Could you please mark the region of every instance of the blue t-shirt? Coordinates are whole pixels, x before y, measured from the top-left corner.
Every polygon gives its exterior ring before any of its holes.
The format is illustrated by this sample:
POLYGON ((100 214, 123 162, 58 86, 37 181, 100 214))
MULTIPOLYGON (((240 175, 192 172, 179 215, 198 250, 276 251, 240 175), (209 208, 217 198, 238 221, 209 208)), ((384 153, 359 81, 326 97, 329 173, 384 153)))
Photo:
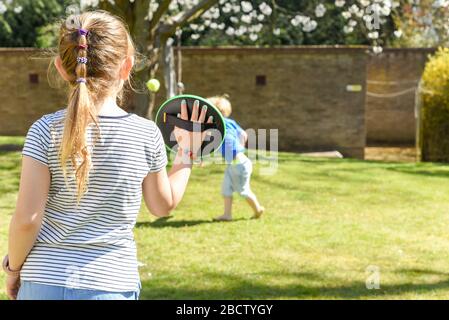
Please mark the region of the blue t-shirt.
POLYGON ((222 155, 226 162, 229 163, 235 158, 238 153, 245 151, 245 147, 241 144, 240 139, 241 134, 244 130, 238 125, 236 121, 228 118, 224 119, 226 129, 226 133, 224 139, 221 149, 222 155))

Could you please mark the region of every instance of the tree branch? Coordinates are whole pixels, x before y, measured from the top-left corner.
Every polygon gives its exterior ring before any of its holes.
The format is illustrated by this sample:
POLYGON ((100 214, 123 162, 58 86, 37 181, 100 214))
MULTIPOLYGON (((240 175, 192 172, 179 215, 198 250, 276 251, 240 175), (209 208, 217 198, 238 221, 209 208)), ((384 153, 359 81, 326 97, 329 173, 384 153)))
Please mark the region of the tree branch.
POLYGON ((195 6, 182 12, 169 19, 169 22, 162 24, 159 28, 158 32, 165 36, 169 36, 175 33, 176 29, 182 26, 186 23, 194 20, 199 17, 213 6, 218 3, 218 0, 202 0, 195 6))
MULTIPOLYGON (((163 1, 159 6, 155 13, 154 13, 150 22, 150 33, 154 30, 160 21, 163 15, 167 12, 172 0, 163 0, 163 1)), ((153 0, 149 0, 151 1, 153 0)))

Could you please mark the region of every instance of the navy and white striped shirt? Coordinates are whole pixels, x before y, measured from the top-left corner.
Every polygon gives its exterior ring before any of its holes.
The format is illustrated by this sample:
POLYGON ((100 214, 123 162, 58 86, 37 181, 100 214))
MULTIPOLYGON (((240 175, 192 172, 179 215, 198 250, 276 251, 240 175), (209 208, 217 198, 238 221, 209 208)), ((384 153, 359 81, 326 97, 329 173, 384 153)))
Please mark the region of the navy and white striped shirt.
POLYGON ((91 149, 92 167, 89 174, 88 188, 79 205, 76 204, 75 180, 73 176, 68 176, 68 184, 65 183, 58 157, 58 153, 63 132, 65 109, 42 117, 31 126, 27 135, 22 155, 28 156, 48 166, 51 174, 51 183, 42 224, 36 243, 25 261, 21 274, 21 280, 73 288, 118 292, 133 291, 139 289, 139 278, 133 230, 141 204, 143 180, 149 172, 157 172, 166 167, 167 157, 162 136, 154 122, 132 114, 116 117, 99 116, 100 138, 93 146, 91 141, 96 129, 94 125, 88 128, 88 144, 91 149))

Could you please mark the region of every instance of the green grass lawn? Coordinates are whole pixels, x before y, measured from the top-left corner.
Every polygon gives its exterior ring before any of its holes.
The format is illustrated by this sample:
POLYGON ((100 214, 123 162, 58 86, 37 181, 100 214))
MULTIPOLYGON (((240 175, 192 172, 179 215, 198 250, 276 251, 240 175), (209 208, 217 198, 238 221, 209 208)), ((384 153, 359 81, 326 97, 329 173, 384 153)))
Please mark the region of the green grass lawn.
MULTIPOLYGON (((256 165, 252 184, 255 192, 268 210, 262 220, 250 220, 251 212, 242 199, 235 200, 235 222, 214 224, 210 219, 223 211, 220 190, 223 166, 214 165, 195 169, 185 198, 171 219, 155 220, 143 206, 135 232, 139 253, 139 259, 143 264, 140 271, 143 284, 141 299, 347 299, 370 299, 375 298, 398 299, 449 298, 449 208, 449 166, 436 164, 390 163, 306 158, 282 152, 279 156, 279 169, 275 176, 264 176, 259 171, 261 165, 256 165), (380 290, 366 290, 365 282, 369 274, 366 270, 368 266, 377 266, 380 270, 380 290)), ((0 252, 5 252, 7 244, 7 226, 15 204, 19 178, 20 151, 1 151, 0 159, 0 252)), ((0 144, 15 144, 23 142, 23 138, 0 138, 0 144)), ((5 279, 1 274, 0 283, 5 279)))

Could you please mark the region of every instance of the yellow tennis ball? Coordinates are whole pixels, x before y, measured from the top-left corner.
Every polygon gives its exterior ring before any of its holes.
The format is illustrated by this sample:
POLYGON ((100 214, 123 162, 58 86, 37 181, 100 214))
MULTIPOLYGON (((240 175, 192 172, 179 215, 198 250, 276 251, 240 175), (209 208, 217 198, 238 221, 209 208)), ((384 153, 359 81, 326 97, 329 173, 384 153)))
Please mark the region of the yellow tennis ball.
POLYGON ((156 79, 150 79, 146 84, 148 89, 152 92, 157 92, 159 90, 160 86, 160 82, 156 79))

